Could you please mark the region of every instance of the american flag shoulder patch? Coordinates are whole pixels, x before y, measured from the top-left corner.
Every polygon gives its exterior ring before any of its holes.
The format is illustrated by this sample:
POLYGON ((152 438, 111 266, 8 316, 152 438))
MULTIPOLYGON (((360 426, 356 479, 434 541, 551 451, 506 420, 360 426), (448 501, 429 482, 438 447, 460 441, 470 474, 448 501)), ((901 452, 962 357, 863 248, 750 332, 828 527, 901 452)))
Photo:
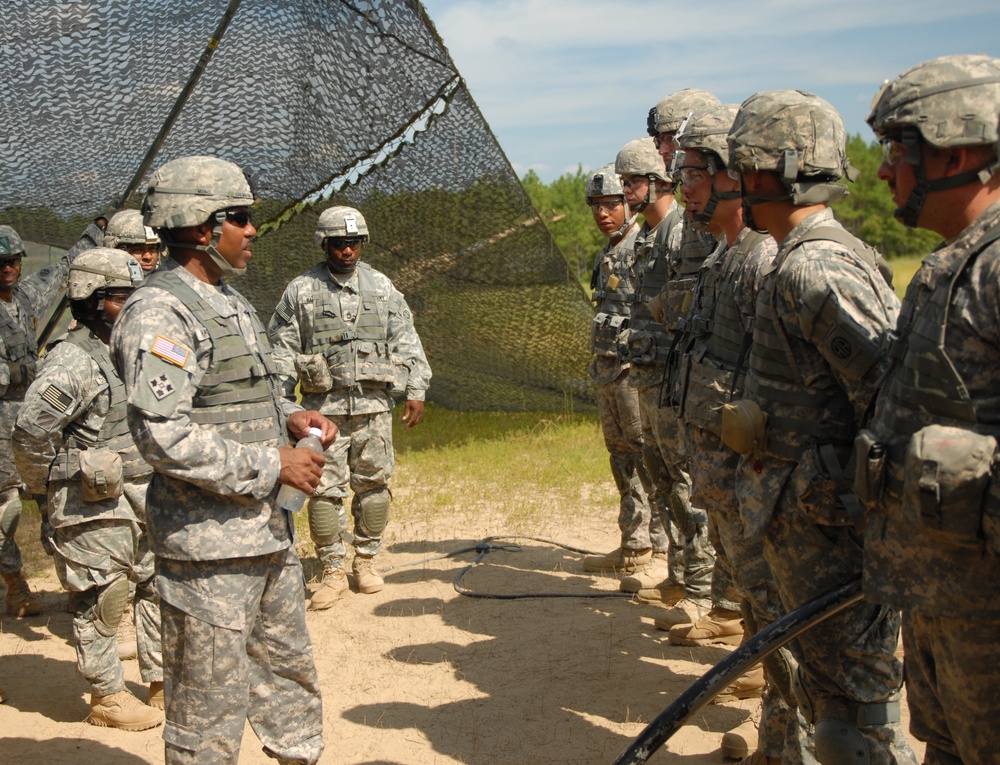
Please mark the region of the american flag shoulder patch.
POLYGON ((157 335, 151 348, 151 352, 169 362, 181 367, 185 365, 190 352, 188 348, 173 341, 161 335, 157 335))
POLYGON ((73 400, 72 397, 67 394, 54 384, 49 384, 41 394, 41 398, 49 404, 54 409, 60 412, 67 412, 73 400))

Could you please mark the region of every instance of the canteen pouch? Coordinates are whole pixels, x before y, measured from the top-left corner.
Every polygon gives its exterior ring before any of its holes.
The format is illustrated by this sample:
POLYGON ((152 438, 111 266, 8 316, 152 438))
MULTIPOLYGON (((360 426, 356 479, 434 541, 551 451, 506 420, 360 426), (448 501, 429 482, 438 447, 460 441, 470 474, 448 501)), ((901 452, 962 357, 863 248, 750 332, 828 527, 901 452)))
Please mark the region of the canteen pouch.
POLYGON ((879 502, 882 497, 885 483, 886 465, 886 445, 876 440, 874 435, 870 430, 862 429, 858 433, 854 441, 857 466, 854 478, 854 492, 860 502, 866 504, 879 502))
POLYGON ((766 430, 767 416, 755 401, 744 399, 723 405, 722 412, 722 440, 725 445, 739 454, 747 456, 766 445, 766 430))
MULTIPOLYGON (((953 545, 965 547, 979 547, 983 541, 984 500, 989 486, 997 443, 995 438, 962 428, 933 425, 922 428, 910 438, 905 460, 905 475, 902 510, 904 516, 929 534, 953 545)), ((996 546, 995 536, 992 545, 996 546)))
POLYGON ((87 502, 97 502, 121 497, 123 489, 123 465, 121 457, 117 452, 106 449, 88 449, 80 452, 79 456, 82 499, 87 502))
POLYGON ((322 353, 309 355, 299 354, 295 358, 295 368, 299 378, 302 393, 325 393, 330 391, 334 385, 328 362, 322 353))

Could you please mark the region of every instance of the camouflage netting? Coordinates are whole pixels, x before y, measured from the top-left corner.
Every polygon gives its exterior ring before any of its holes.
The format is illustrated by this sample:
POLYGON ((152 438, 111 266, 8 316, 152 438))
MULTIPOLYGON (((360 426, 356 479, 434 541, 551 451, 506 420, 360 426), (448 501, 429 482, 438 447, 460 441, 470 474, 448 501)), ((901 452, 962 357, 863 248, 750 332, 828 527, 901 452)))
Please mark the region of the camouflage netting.
MULTIPOLYGON (((435 376, 429 398, 448 407, 466 409, 555 409, 591 407, 594 397, 586 376, 589 309, 586 299, 522 188, 424 11, 417 1, 251 0, 230 3, 225 0, 95 0, 83 2, 9 1, 2 3, 0 77, 0 223, 12 224, 26 240, 66 247, 98 213, 109 213, 127 190, 229 7, 239 7, 151 166, 185 154, 210 154, 234 161, 249 172, 261 201, 254 215, 260 233, 250 271, 236 285, 268 317, 288 280, 322 258, 311 239, 319 212, 333 204, 349 204, 363 210, 373 234, 364 258, 392 278, 411 306, 435 376)), ((148 171, 126 202, 137 208, 148 171)))

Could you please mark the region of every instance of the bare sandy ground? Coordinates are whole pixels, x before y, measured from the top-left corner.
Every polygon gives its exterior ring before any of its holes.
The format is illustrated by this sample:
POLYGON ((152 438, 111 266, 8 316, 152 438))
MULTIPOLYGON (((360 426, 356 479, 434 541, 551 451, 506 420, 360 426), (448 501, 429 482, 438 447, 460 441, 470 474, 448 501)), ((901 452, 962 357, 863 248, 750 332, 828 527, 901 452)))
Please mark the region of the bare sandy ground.
MULTIPOLYGON (((390 524, 386 550, 378 559, 388 586, 376 595, 349 594, 331 610, 307 615, 323 691, 326 750, 321 763, 388 765, 611 763, 651 719, 729 649, 671 647, 651 624, 656 610, 619 597, 502 600, 461 596, 452 585, 456 575, 476 557, 475 551, 439 558, 492 535, 512 532, 487 512, 390 524)), ((43 616, 21 619, 0 616, 0 682, 7 691, 7 702, 0 706, 0 763, 132 765, 163 762, 161 728, 135 734, 87 725, 86 683, 77 675, 64 596, 52 571, 31 581, 49 609, 43 616)), ((491 552, 462 578, 462 585, 478 593, 616 593, 616 579, 583 575, 578 553, 524 538, 516 550, 491 552)), ((756 700, 709 706, 650 759, 650 763, 696 765, 724 762, 718 748, 722 733, 759 713, 756 700)), ((553 513, 543 528, 522 527, 516 531, 594 550, 613 549, 617 535, 612 518, 582 518, 569 510, 553 513)), ((271 763, 248 727, 240 763, 271 763)), ((144 698, 135 661, 125 663, 131 690, 144 698)), ((304 552, 307 571, 314 575, 317 563, 304 552)), ((27 523, 18 536, 36 533, 27 523)))

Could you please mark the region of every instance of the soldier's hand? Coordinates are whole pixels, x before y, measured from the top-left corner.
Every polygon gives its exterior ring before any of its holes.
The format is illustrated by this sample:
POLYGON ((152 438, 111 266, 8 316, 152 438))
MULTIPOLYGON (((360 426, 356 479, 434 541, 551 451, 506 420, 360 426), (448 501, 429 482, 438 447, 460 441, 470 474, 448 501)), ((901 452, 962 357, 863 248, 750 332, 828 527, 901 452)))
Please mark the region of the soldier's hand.
POLYGON ((291 446, 283 446, 278 449, 280 457, 281 468, 279 478, 279 483, 294 486, 310 495, 314 493, 320 481, 325 460, 323 454, 318 454, 308 449, 297 449, 291 446))
POLYGON ((425 408, 423 401, 417 400, 407 400, 405 406, 404 413, 401 419, 407 423, 406 428, 408 429, 413 427, 420 423, 423 417, 425 408))
POLYGON ((310 428, 317 427, 322 431, 321 441, 325 450, 335 441, 338 431, 336 424, 316 410, 297 411, 288 417, 287 427, 292 436, 297 440, 303 438, 307 435, 310 428))

